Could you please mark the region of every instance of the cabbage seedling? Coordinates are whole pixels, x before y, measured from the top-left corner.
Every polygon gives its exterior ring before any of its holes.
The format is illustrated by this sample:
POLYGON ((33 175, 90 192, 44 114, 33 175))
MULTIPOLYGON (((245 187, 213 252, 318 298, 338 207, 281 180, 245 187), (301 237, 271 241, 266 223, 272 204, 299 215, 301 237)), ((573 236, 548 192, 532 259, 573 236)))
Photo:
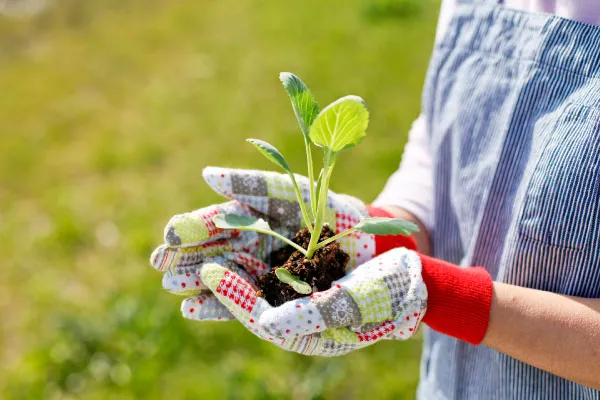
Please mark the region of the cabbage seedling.
MULTIPOLYGON (((369 119, 369 112, 363 99, 357 96, 351 95, 340 98, 321 110, 309 89, 297 76, 287 72, 282 72, 280 79, 289 97, 303 136, 306 151, 310 204, 305 204, 293 172, 281 152, 272 145, 259 139, 247 139, 259 152, 289 175, 298 201, 304 222, 311 235, 309 243, 305 249, 271 229, 266 221, 260 218, 232 215, 216 215, 213 220, 218 228, 227 229, 252 230, 261 233, 273 235, 303 254, 306 259, 311 259, 317 250, 355 231, 381 235, 408 235, 419 230, 413 222, 390 218, 364 218, 355 226, 319 242, 320 237, 325 224, 325 216, 330 179, 340 153, 355 147, 365 137, 369 119), (322 148, 323 154, 323 164, 320 175, 315 180, 312 153, 312 145, 322 148)), ((280 281, 289 285, 298 293, 311 294, 311 286, 283 268, 279 268, 274 271, 280 281)))

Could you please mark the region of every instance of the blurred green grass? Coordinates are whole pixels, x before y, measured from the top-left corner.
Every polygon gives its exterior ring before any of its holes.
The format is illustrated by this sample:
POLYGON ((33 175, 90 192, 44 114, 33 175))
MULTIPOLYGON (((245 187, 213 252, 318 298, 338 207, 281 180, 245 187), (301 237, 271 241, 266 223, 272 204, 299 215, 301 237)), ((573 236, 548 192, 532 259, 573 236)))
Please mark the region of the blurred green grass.
POLYGON ((291 2, 126 0, 87 1, 62 0, 37 17, 22 19, 0 17, 0 245, 2 260, 0 271, 0 397, 6 399, 255 398, 292 399, 413 398, 418 378, 419 341, 386 342, 345 357, 333 359, 310 358, 288 353, 260 341, 236 323, 196 323, 180 318, 179 298, 160 290, 160 276, 147 264, 150 251, 162 240, 162 228, 171 215, 221 201, 202 181, 201 169, 208 165, 271 169, 271 165, 243 140, 247 137, 258 137, 279 146, 298 173, 305 167, 302 140, 287 99, 277 79, 279 71, 292 71, 305 79, 322 105, 349 93, 361 95, 370 107, 372 118, 367 139, 359 147, 341 157, 331 188, 371 201, 397 166, 410 124, 418 113, 421 88, 431 49, 438 10, 438 1, 390 0, 370 2, 349 0, 291 2))

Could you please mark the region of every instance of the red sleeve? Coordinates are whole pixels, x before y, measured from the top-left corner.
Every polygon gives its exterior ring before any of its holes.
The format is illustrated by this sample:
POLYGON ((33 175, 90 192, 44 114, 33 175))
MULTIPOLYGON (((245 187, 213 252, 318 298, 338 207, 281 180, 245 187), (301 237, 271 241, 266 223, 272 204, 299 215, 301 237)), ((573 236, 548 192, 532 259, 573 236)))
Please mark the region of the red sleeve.
MULTIPOLYGON (((442 333, 473 344, 478 344, 482 341, 487 329, 492 298, 492 278, 484 268, 478 267, 460 267, 442 260, 419 254, 422 264, 422 276, 428 292, 428 300, 427 309, 423 321, 431 328, 442 333)), ((417 251, 416 241, 410 236, 376 236, 375 241, 376 256, 396 247, 404 247, 411 250, 417 251)), ((370 215, 374 217, 394 217, 389 212, 373 207, 368 207, 370 215)))

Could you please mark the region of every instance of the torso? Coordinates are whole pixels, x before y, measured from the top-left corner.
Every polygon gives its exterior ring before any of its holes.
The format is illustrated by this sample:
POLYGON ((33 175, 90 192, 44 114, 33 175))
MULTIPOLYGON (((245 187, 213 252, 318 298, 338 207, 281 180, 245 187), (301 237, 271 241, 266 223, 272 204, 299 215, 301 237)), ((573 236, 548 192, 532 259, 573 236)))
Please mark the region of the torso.
MULTIPOLYGON (((564 19, 488 5, 459 5, 443 37, 438 43, 428 74, 423 102, 434 165, 434 228, 432 234, 435 256, 464 266, 484 265, 497 281, 577 296, 600 298, 600 52, 600 28, 564 19)), ((425 399, 600 399, 600 393, 537 369, 483 346, 476 347, 427 330, 419 397, 425 399)))

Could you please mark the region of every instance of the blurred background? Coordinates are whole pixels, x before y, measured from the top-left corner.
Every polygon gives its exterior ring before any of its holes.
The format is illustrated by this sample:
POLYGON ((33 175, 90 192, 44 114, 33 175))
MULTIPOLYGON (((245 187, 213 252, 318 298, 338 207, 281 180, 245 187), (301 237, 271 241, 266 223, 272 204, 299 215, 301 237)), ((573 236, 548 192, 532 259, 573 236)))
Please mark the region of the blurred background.
POLYGON ((371 110, 370 132, 362 144, 341 158, 331 188, 371 201, 397 166, 411 122, 419 112, 420 94, 433 41, 439 5, 437 0, 305 0, 301 2, 236 0, 202 1, 134 0, 0 0, 0 399, 312 399, 413 398, 418 378, 419 340, 382 343, 350 355, 333 359, 310 358, 288 353, 259 340, 236 323, 195 323, 181 318, 180 298, 161 290, 161 277, 147 262, 152 249, 162 241, 162 228, 172 215, 222 201, 201 179, 201 169, 208 165, 272 169, 271 165, 243 139, 258 136, 280 148, 297 172, 305 171, 303 141, 287 98, 277 78, 280 71, 293 71, 307 83, 322 106, 348 93, 363 96, 371 110))

